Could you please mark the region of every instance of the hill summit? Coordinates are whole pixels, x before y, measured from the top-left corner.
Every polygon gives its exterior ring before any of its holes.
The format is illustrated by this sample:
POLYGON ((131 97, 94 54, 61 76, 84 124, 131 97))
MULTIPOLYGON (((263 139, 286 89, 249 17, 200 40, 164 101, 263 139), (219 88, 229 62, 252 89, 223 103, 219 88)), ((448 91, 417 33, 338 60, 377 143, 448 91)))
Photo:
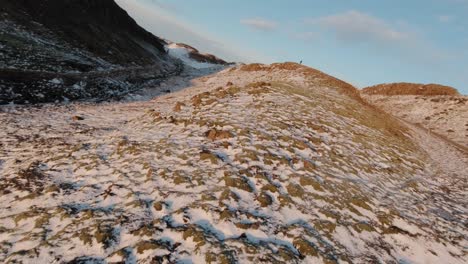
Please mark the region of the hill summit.
POLYGON ((382 84, 369 87, 363 89, 362 92, 363 94, 374 95, 386 95, 390 96, 397 95, 421 95, 428 96, 447 95, 451 95, 455 96, 460 95, 458 91, 455 88, 447 86, 436 84, 425 84, 407 83, 401 82, 403 83, 396 83, 382 84))

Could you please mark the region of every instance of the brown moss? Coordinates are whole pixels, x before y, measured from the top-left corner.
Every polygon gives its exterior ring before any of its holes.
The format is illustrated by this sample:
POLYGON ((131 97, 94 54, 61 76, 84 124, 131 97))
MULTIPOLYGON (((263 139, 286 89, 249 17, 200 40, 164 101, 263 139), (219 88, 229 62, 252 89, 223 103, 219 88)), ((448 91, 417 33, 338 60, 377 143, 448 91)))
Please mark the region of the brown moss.
POLYGON ((154 110, 155 109, 151 109, 147 111, 146 115, 147 115, 152 118, 155 122, 159 121, 163 119, 161 113, 154 110))
POLYGON ((253 95, 258 95, 269 92, 268 88, 266 88, 271 86, 271 83, 265 82, 254 82, 249 84, 246 87, 248 91, 247 92, 248 94, 253 95))
POLYGON ((351 204, 365 209, 370 211, 373 209, 367 204, 371 202, 366 198, 364 197, 354 197, 349 200, 351 204))
POLYGON ((274 185, 272 184, 268 184, 264 186, 263 185, 262 190, 269 191, 273 193, 274 193, 278 192, 278 188, 274 185))
POLYGON ((303 189, 300 185, 290 183, 286 188, 289 194, 290 195, 296 197, 303 197, 304 193, 305 193, 303 189))
POLYGON ((206 263, 210 264, 213 263, 218 263, 218 261, 217 254, 211 252, 207 252, 205 255, 205 259, 206 263))
POLYGON ((318 256, 318 253, 315 247, 308 241, 302 238, 295 238, 293 242, 294 247, 304 256, 318 256))
POLYGON ((235 188, 243 190, 248 192, 252 192, 253 191, 247 180, 243 177, 227 176, 224 177, 225 184, 226 186, 235 188))
POLYGON ((217 164, 219 159, 218 156, 212 153, 208 150, 203 150, 200 154, 200 159, 203 160, 207 160, 211 161, 212 164, 217 164))
POLYGON ((192 106, 197 107, 201 105, 204 98, 208 98, 210 95, 210 93, 209 92, 205 92, 194 96, 191 98, 192 106))
POLYGON ((231 218, 235 217, 235 214, 229 210, 228 209, 224 209, 224 210, 220 212, 220 220, 233 219, 231 218))
POLYGON ((305 160, 303 161, 304 169, 310 172, 312 172, 316 170, 316 165, 313 163, 309 161, 305 160))
POLYGON ((285 195, 281 194, 283 195, 279 195, 278 200, 279 202, 282 207, 285 207, 293 203, 292 199, 289 196, 285 195))
POLYGON ((184 240, 188 240, 190 238, 197 244, 197 248, 205 244, 205 236, 203 232, 198 230, 194 227, 193 226, 189 226, 183 233, 183 238, 184 240))
POLYGON ((374 232, 375 230, 372 226, 366 223, 355 223, 353 226, 353 227, 356 231, 360 233, 364 231, 370 232, 374 232))
POLYGON ((323 231, 328 234, 330 234, 334 232, 336 228, 336 224, 332 222, 328 221, 319 221, 315 223, 314 224, 315 229, 320 230, 318 231, 323 231))
POLYGON ((263 192, 261 192, 260 195, 257 196, 257 201, 259 202, 262 207, 266 207, 270 206, 273 202, 273 199, 267 193, 263 192))
POLYGON ((51 216, 49 214, 45 214, 41 216, 36 219, 35 224, 35 228, 41 228, 48 223, 51 216))
POLYGON ((89 229, 82 229, 77 236, 83 243, 83 244, 92 246, 93 242, 93 236, 90 234, 89 229))
POLYGON ((177 102, 173 109, 174 112, 180 112, 185 105, 185 104, 181 102, 177 102))
POLYGON ((228 139, 232 137, 233 136, 231 132, 227 131, 218 130, 214 128, 211 129, 205 133, 205 136, 211 140, 219 140, 228 139))
POLYGON ((260 223, 256 222, 252 223, 235 223, 236 227, 243 229, 258 229, 260 227, 260 223))
POLYGON ((24 220, 38 216, 38 213, 34 211, 27 211, 17 214, 14 218, 14 220, 17 227, 19 223, 20 222, 24 220))
POLYGON ((162 247, 157 243, 150 241, 140 241, 136 246, 137 253, 140 254, 144 253, 144 251, 150 250, 154 250, 162 247))
POLYGON ((269 69, 269 66, 264 64, 256 63, 252 64, 250 64, 241 66, 239 69, 242 71, 252 72, 253 71, 265 71, 269 69))
POLYGON ((235 160, 236 160, 242 163, 248 163, 252 161, 260 161, 258 154, 256 151, 254 151, 247 149, 243 149, 243 152, 235 155, 235 160))
POLYGON ((323 188, 322 188, 320 183, 318 182, 313 178, 309 176, 301 176, 300 179, 300 184, 303 186, 312 186, 315 190, 319 191, 323 191, 323 188))

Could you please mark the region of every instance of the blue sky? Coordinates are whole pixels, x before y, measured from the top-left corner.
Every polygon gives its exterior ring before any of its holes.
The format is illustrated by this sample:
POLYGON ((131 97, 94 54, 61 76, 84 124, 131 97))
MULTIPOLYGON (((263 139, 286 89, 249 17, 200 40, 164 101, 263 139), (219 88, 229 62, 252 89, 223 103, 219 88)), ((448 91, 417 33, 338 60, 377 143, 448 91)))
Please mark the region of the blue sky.
POLYGON ((260 62, 265 63, 302 60, 304 64, 323 71, 349 82, 361 88, 366 86, 380 83, 401 81, 423 83, 438 83, 453 86, 464 94, 468 94, 468 0, 394 0, 390 1, 362 0, 259 0, 255 1, 239 0, 117 0, 143 27, 161 37, 178 42, 183 42, 194 46, 204 52, 209 52, 229 60, 247 62, 260 62))

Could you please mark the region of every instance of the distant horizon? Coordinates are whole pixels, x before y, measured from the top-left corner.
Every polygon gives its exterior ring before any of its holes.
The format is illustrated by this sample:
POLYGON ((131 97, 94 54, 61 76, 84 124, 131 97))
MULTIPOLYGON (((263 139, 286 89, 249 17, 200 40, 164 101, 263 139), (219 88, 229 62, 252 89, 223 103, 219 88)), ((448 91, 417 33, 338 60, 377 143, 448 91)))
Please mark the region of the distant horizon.
POLYGON ((116 0, 142 27, 159 37, 193 46, 202 52, 207 52, 229 61, 248 63, 300 62, 350 83, 360 89, 378 84, 403 82, 451 86, 464 95, 468 95, 468 19, 463 16, 468 10, 468 0, 435 0, 406 2, 401 0, 380 2, 351 0, 344 3, 338 0, 313 2, 302 0, 286 2, 278 0, 252 2, 244 1, 229 2, 210 0, 191 2, 180 0, 116 0))

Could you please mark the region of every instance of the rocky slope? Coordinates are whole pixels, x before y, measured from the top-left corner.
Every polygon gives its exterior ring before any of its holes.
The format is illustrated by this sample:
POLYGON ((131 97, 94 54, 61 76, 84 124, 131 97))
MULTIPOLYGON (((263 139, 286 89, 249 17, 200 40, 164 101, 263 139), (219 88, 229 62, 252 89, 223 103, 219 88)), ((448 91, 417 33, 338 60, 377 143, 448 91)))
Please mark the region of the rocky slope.
POLYGON ((460 145, 467 150, 468 148, 468 96, 460 95, 454 88, 438 85, 427 85, 411 84, 405 83, 404 85, 398 84, 387 84, 370 87, 362 90, 362 96, 371 103, 393 115, 413 124, 419 125, 452 141, 460 145))
POLYGON ((122 95, 149 82, 153 83, 170 75, 181 73, 181 66, 179 62, 166 54, 164 47, 167 43, 137 25, 131 17, 112 0, 88 0, 84 1, 64 0, 42 0, 38 1, 20 0, 0 0, 0 104, 11 103, 31 103, 96 98, 105 99, 122 95))
POLYGON ((3 177, 0 186, 0 261, 12 262, 131 263, 253 263, 257 262, 282 263, 463 263, 466 258, 466 194, 467 156, 417 127, 408 127, 362 100, 357 90, 350 85, 318 71, 293 63, 269 65, 243 65, 195 80, 189 88, 144 102, 94 104, 44 105, 40 107, 1 107, 0 121, 5 129, 0 130, 0 173, 3 177), (440 161, 440 157, 451 157, 449 162, 440 161))

